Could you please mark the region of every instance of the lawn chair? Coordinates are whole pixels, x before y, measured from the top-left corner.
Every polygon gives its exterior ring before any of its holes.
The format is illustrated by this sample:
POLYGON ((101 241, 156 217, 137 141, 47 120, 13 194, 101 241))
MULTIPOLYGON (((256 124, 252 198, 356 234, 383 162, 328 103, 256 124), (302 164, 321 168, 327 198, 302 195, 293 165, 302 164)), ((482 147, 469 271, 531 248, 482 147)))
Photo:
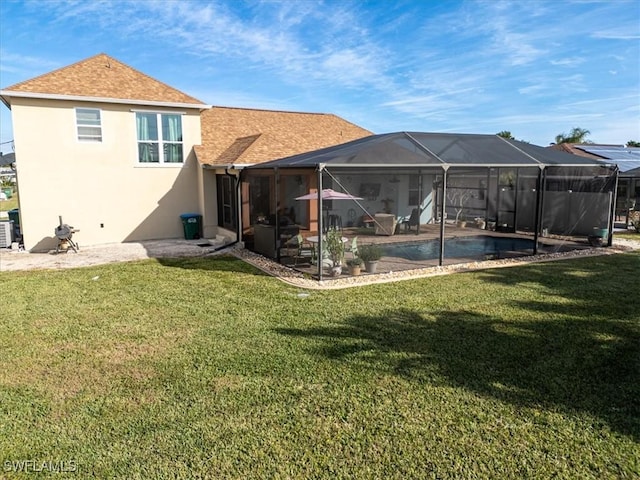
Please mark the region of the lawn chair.
POLYGON ((309 242, 305 240, 301 234, 298 234, 291 238, 286 244, 287 249, 291 249, 289 251, 290 255, 293 259, 293 265, 296 266, 300 263, 310 264, 315 257, 315 248, 309 242))
POLYGON ((414 208, 411 213, 409 219, 403 223, 405 227, 405 232, 411 231, 411 227, 416 226, 416 234, 420 233, 419 232, 420 216, 420 212, 418 208, 414 208))

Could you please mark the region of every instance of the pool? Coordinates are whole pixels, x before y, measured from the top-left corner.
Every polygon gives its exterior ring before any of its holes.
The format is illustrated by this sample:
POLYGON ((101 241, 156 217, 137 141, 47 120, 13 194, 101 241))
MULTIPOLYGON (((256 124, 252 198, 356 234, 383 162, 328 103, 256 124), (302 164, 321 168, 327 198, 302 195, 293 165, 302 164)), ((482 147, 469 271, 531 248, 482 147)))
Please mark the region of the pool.
MULTIPOLYGON (((482 258, 488 255, 495 254, 499 255, 505 252, 515 251, 533 254, 534 243, 533 239, 484 236, 480 236, 458 237, 445 240, 445 258, 482 258)), ((430 260, 439 258, 439 239, 435 239, 420 243, 389 244, 381 246, 384 256, 397 257, 413 261, 430 260)))

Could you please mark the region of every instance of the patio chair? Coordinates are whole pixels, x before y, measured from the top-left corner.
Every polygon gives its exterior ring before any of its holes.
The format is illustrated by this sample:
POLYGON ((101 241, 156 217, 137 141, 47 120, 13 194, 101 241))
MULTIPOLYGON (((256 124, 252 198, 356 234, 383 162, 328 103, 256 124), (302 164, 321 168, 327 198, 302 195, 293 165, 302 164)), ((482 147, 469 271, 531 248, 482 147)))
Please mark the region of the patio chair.
POLYGON ((300 263, 310 264, 315 257, 315 249, 311 243, 305 240, 301 234, 298 234, 291 238, 289 242, 287 242, 287 247, 291 247, 293 250, 291 257, 293 258, 293 265, 296 266, 300 263))
POLYGON ((420 212, 418 208, 414 208, 412 211, 410 216, 407 220, 403 222, 405 232, 410 232, 412 227, 416 226, 416 234, 418 234, 419 227, 420 221, 420 212))

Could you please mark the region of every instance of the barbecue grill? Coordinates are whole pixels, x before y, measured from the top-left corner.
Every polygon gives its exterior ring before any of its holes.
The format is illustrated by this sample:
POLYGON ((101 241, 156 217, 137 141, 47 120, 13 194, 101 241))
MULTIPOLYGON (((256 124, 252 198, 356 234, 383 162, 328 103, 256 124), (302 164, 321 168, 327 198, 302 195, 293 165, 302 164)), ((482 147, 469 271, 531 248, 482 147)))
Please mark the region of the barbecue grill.
POLYGON ((61 250, 66 252, 70 247, 77 254, 79 247, 77 243, 72 240, 73 234, 79 231, 73 227, 67 224, 63 223, 62 217, 59 215, 59 224, 54 230, 56 238, 58 239, 58 243, 56 249, 56 253, 59 253, 61 250))

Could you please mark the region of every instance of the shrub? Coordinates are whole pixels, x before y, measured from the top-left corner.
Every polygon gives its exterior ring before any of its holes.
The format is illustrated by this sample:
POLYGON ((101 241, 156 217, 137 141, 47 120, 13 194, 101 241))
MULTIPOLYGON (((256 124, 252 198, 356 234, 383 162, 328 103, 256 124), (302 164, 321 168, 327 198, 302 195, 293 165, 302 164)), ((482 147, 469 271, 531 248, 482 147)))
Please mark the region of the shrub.
POLYGON ((382 256, 382 252, 381 248, 377 245, 373 244, 368 244, 370 245, 365 245, 360 248, 359 256, 363 261, 368 262, 375 261, 379 260, 382 256))
POLYGON ((363 264, 364 263, 362 259, 358 257, 357 257, 347 260, 347 265, 350 266, 362 266, 363 264))

